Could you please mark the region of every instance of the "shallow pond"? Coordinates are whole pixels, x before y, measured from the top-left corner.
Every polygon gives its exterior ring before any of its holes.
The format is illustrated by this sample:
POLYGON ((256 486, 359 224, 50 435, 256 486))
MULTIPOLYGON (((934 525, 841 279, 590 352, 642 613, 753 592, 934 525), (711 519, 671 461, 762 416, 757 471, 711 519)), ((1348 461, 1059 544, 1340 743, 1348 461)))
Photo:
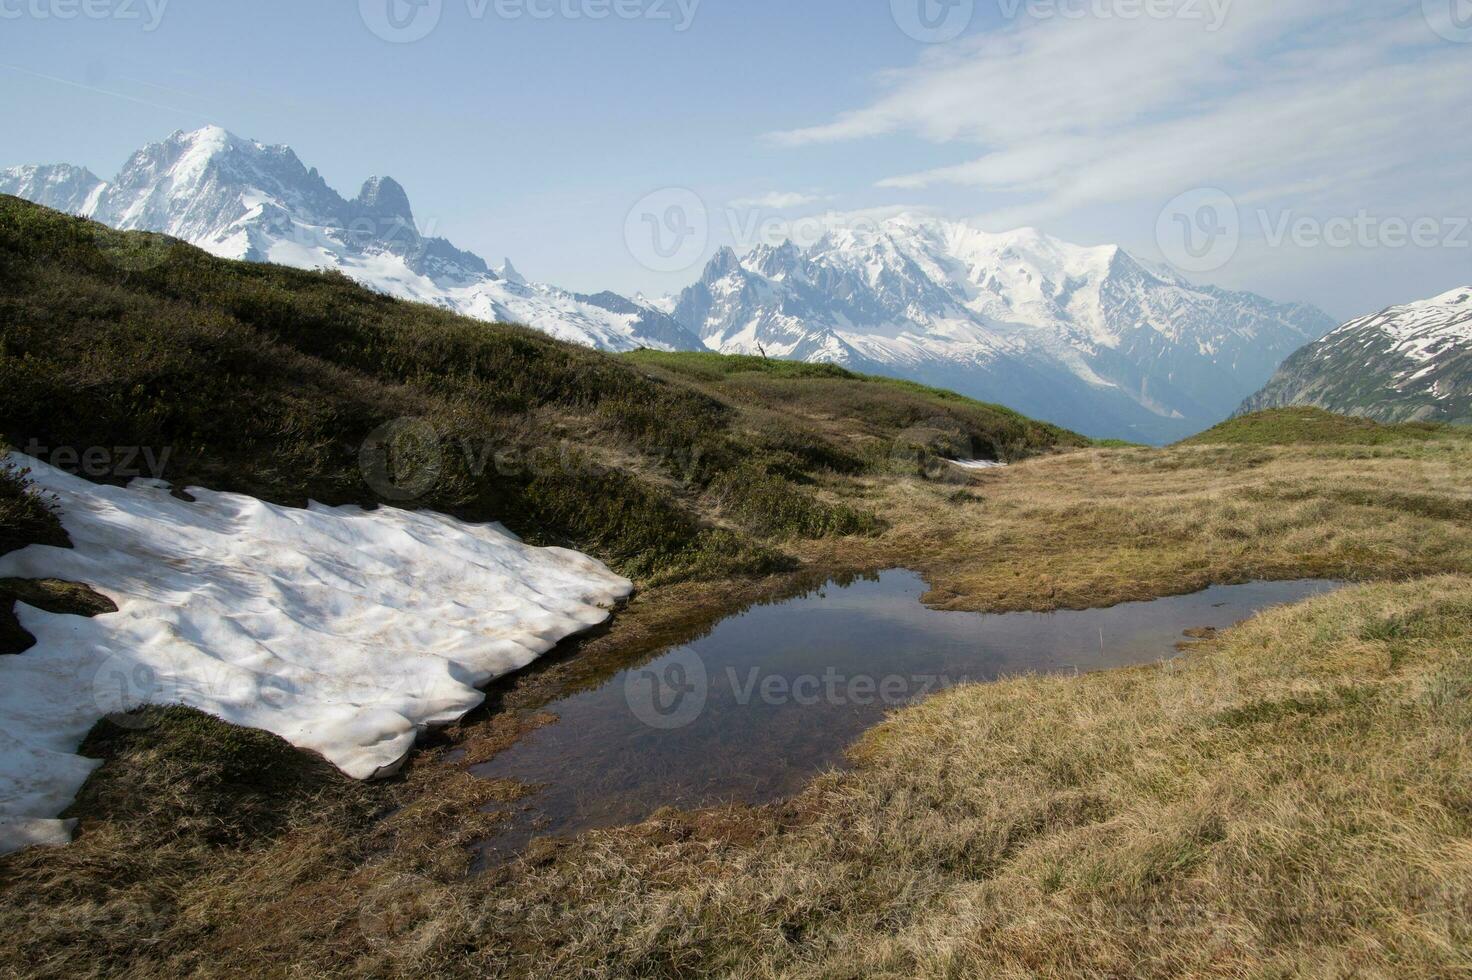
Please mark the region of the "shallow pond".
POLYGON ((833 583, 795 599, 749 609, 720 622, 706 636, 618 674, 596 689, 572 695, 546 707, 561 720, 531 733, 475 772, 537 785, 506 833, 489 844, 493 852, 517 849, 533 835, 558 835, 637 822, 664 805, 690 808, 731 801, 762 804, 796 792, 818 771, 843 764, 845 748, 892 710, 954 684, 1028 673, 1086 672, 1169 659, 1187 629, 1230 626, 1263 609, 1331 591, 1333 582, 1298 581, 1214 587, 1196 594, 1125 604, 1102 610, 999 614, 946 612, 929 609, 919 601, 928 588, 916 573, 891 571, 840 586, 833 583))

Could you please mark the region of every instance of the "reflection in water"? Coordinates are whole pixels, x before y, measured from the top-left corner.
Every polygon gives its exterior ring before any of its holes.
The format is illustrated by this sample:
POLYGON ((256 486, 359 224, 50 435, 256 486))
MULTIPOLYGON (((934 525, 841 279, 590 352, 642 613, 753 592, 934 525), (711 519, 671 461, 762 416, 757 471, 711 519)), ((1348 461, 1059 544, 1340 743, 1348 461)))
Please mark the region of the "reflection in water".
POLYGON ((1269 606, 1292 602, 1334 589, 1335 583, 1308 581, 1217 587, 1195 594, 1094 610, 990 615, 930 610, 918 601, 927 588, 913 572, 892 571, 750 610, 721 622, 703 637, 614 676, 601 686, 548 705, 561 722, 537 730, 475 772, 540 785, 511 829, 491 844, 494 851, 516 850, 534 834, 560 835, 636 822, 665 805, 689 808, 731 801, 762 803, 793 794, 820 770, 842 765, 845 748, 889 711, 951 685, 1025 673, 1085 672, 1170 658, 1185 629, 1230 626, 1269 606))

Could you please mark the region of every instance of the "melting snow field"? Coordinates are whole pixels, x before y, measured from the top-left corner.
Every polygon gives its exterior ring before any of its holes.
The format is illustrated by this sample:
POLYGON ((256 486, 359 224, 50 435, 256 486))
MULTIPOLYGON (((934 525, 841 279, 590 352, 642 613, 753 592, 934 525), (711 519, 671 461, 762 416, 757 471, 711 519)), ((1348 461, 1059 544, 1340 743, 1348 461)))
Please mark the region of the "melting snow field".
POLYGON ((630 593, 633 585, 577 551, 526 546, 499 525, 469 525, 436 513, 312 505, 305 510, 277 506, 246 496, 190 488, 194 503, 174 498, 163 484, 137 480, 127 489, 94 484, 14 453, 2 462, 30 468, 33 485, 56 498, 74 549, 35 546, 0 557, 0 577, 51 578, 84 583, 113 599, 120 611, 94 618, 50 614, 17 603, 17 616, 38 643, 20 656, 0 656, 0 853, 39 843, 66 843, 73 828, 57 819, 97 764, 75 753, 98 718, 149 704, 185 704, 239 725, 267 730, 302 748, 318 752, 353 778, 366 779, 394 772, 423 727, 452 722, 482 702, 481 686, 523 667, 567 637, 606 620, 609 606, 630 593))

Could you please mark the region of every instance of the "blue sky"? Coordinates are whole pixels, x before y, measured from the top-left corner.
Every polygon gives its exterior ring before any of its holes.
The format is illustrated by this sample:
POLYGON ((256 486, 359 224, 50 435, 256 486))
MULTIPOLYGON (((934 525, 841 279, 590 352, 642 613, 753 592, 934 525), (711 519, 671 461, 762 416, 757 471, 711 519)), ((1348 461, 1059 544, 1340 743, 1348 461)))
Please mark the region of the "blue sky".
POLYGON ((105 179, 141 144, 211 122, 264 142, 286 143, 348 196, 370 175, 391 174, 407 187, 422 227, 497 261, 508 254, 528 277, 577 289, 676 290, 699 272, 646 269, 625 245, 625 217, 644 194, 668 187, 692 188, 714 213, 709 251, 752 222, 902 205, 973 219, 998 230, 1026 223, 1081 243, 1118 242, 1152 260, 1172 257, 1161 214, 1182 199, 1195 221, 1203 192, 1222 190, 1236 209, 1241 241, 1227 262, 1193 272, 1195 278, 1316 303, 1341 317, 1472 283, 1472 231, 1457 226, 1472 210, 1472 9, 1466 0, 695 0, 604 0, 640 16, 568 17, 557 8, 596 12, 599 0, 442 0, 433 31, 410 43, 389 43, 370 30, 374 1, 318 0, 0 0, 0 165, 64 161, 87 165, 105 179), (917 27, 915 4, 949 20, 931 35, 917 27), (1397 221, 1427 230, 1420 244, 1400 245, 1397 221))

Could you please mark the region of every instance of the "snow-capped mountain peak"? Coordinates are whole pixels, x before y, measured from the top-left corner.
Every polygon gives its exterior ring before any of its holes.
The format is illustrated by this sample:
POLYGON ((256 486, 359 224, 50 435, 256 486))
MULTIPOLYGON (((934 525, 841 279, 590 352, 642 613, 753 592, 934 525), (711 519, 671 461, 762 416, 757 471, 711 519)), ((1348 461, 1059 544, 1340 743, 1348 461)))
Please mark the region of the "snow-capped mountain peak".
POLYGON ((1446 345, 1453 342, 1472 342, 1472 287, 1459 287, 1429 299, 1410 303, 1350 322, 1332 332, 1326 340, 1373 325, 1397 344, 1397 350, 1414 360, 1423 361, 1431 359, 1446 345))
POLYGON ((387 176, 369 178, 354 199, 344 199, 287 147, 240 138, 217 126, 176 134, 137 151, 114 179, 105 183, 83 168, 61 165, 0 170, 0 190, 121 228, 165 232, 223 257, 336 270, 388 294, 441 306, 473 317, 523 323, 562 339, 610 350, 700 348, 842 364, 945 386, 1093 434, 1159 441, 1214 424, 1263 383, 1288 354, 1334 327, 1324 314, 1305 306, 1275 304, 1254 295, 1194 285, 1113 245, 1083 247, 1026 227, 999 232, 917 211, 831 227, 810 246, 787 242, 760 245, 743 256, 728 247, 716 251, 696 281, 676 298, 654 301, 607 293, 581 294, 527 281, 508 260, 494 272, 480 257, 420 231, 406 189, 387 176))
POLYGON ((88 169, 67 164, 49 165, 29 165, 0 170, 0 189, 15 196, 43 203, 47 206, 70 214, 89 214, 96 209, 98 199, 107 185, 88 169))
POLYGON ((916 212, 831 229, 810 246, 761 244, 740 258, 728 248, 718 251, 675 307, 675 318, 717 350, 844 363, 860 369, 917 378, 1010 405, 1093 434, 1127 435, 1148 441, 1172 438, 1222 419, 1293 350, 1328 331, 1333 321, 1309 308, 1275 304, 1250 294, 1198 287, 1142 262, 1117 245, 1083 246, 1060 240, 1031 227, 993 233, 973 224, 916 212))
POLYGON ((498 278, 517 284, 525 284, 526 280, 517 270, 509 257, 504 259, 503 264, 494 271, 498 278))
POLYGON ((409 226, 414 226, 413 212, 406 192, 403 187, 391 178, 374 176, 365 182, 355 202, 359 213, 366 217, 387 221, 400 221, 409 226))
POLYGON ((83 168, 60 165, 0 170, 0 190, 125 230, 150 230, 180 238, 222 257, 313 268, 334 268, 369 286, 398 297, 435 304, 474 317, 525 323, 565 340, 617 351, 641 347, 688 349, 701 345, 660 310, 603 293, 591 301, 555 287, 529 283, 507 262, 496 274, 477 256, 420 231, 406 190, 389 176, 368 178, 355 198, 344 199, 287 147, 241 138, 215 125, 192 131, 181 131, 135 152, 114 180, 104 183, 83 168))
POLYGON ((724 246, 719 248, 707 264, 701 280, 706 281, 714 281, 719 278, 739 272, 742 268, 742 263, 734 249, 729 246, 724 246))

